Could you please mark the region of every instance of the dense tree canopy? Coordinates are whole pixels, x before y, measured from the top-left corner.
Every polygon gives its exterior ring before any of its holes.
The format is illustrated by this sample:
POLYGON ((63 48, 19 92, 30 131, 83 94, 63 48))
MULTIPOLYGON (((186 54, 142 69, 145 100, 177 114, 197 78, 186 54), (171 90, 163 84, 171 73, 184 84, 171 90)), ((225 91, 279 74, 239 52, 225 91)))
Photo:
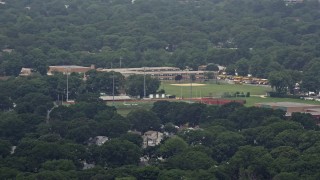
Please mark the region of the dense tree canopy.
POLYGON ((160 128, 160 121, 156 114, 151 111, 141 110, 137 110, 129 113, 127 117, 130 122, 131 122, 133 130, 134 129, 143 132, 145 132, 149 130, 159 130, 160 128))
POLYGON ((132 96, 146 97, 150 94, 152 94, 156 93, 160 86, 160 81, 149 76, 139 75, 132 75, 127 78, 125 88, 127 93, 132 96))
MULTIPOLYGON (((291 118, 285 118, 285 111, 244 106, 238 103, 217 106, 194 103, 160 101, 155 103, 151 109, 138 109, 125 116, 99 100, 100 93, 113 94, 123 93, 143 97, 144 75, 138 75, 125 78, 120 73, 91 71, 86 74, 71 73, 68 77, 68 88, 65 74, 57 73, 51 76, 45 76, 48 65, 95 65, 99 68, 114 67, 172 66, 197 70, 198 65, 218 64, 227 66, 227 74, 251 75, 269 79, 272 86, 280 93, 287 93, 298 81, 305 91, 319 92, 319 59, 320 53, 319 2, 315 0, 306 0, 302 3, 288 4, 281 0, 188 0, 90 0, 50 0, 2 0, 0 4, 0 76, 14 76, 0 82, 0 179, 178 179, 320 179, 320 134, 314 118, 310 114, 293 113, 291 118), (143 149, 143 133, 150 130, 161 131, 165 138, 157 145, 143 149), (22 67, 33 68, 34 74, 29 77, 16 77, 22 67), (64 104, 68 92, 69 99, 76 99, 75 104, 64 104), (94 141, 104 136, 108 137, 106 142, 99 144, 94 141)), ((159 81, 145 75, 146 95, 154 93, 159 89, 159 81)))
POLYGON ((316 178, 319 164, 318 152, 320 135, 313 119, 310 115, 294 113, 291 119, 284 120, 284 111, 252 107, 248 108, 236 103, 232 103, 221 106, 215 106, 162 101, 157 102, 150 111, 144 110, 131 111, 126 118, 119 115, 114 107, 109 107, 98 101, 81 101, 74 105, 56 107, 52 112, 50 121, 45 121, 46 117, 40 114, 34 114, 33 110, 17 113, 15 108, 0 113, 0 163, 1 178, 5 179, 22 177, 26 179, 58 177, 69 179, 84 179, 98 176, 103 179, 152 177, 170 179, 182 176, 186 177, 226 179, 231 178, 237 179, 241 177, 265 179, 296 176, 300 178, 316 178), (168 136, 157 146, 142 149, 143 140, 140 135, 128 132, 128 130, 138 130, 143 132, 150 130, 167 131, 173 137, 168 136), (99 147, 91 142, 95 136, 105 136, 112 138, 99 147), (83 170, 84 162, 96 164, 95 169, 83 170), (147 160, 150 166, 142 167, 138 166, 141 158, 147 160), (175 125, 181 125, 181 129, 177 132, 175 125), (161 123, 167 124, 161 129, 161 123), (183 128, 188 125, 195 128, 183 128))
POLYGON ((286 93, 288 90, 290 85, 291 87, 294 82, 293 82, 291 77, 287 72, 281 71, 274 71, 272 72, 271 72, 268 78, 272 87, 276 90, 276 92, 281 94, 282 93, 286 93))
POLYGON ((95 0, 91 1, 77 0, 71 2, 59 0, 52 1, 30 0, 13 0, 1 5, 0 20, 2 25, 0 29, 0 49, 14 49, 0 53, 0 75, 18 75, 21 67, 30 67, 41 74, 45 74, 47 65, 77 64, 82 65, 94 64, 98 67, 122 67, 156 66, 171 65, 183 68, 187 66, 196 69, 198 65, 209 63, 225 65, 236 64, 236 68, 240 75, 250 73, 256 76, 267 77, 269 72, 274 71, 267 68, 273 63, 277 63, 287 69, 302 70, 314 59, 319 57, 319 31, 318 0, 310 0, 295 4, 287 4, 283 1, 279 0, 270 1, 266 0, 257 1, 249 0, 236 1, 206 0, 202 1, 152 0, 145 1, 141 0, 105 1, 95 0))

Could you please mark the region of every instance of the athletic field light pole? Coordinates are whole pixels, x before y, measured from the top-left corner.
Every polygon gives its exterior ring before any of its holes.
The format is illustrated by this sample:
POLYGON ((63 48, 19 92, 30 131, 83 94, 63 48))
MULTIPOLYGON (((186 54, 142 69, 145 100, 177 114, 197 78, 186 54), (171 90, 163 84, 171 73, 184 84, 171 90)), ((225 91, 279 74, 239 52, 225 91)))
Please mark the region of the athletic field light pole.
POLYGON ((112 81, 113 85, 112 90, 113 99, 112 106, 114 106, 114 100, 115 88, 114 84, 115 82, 114 75, 114 71, 112 71, 112 81))
POLYGON ((191 78, 190 89, 190 98, 192 99, 193 94, 192 93, 192 80, 191 78))
POLYGON ((67 77, 67 88, 66 101, 67 103, 69 100, 69 89, 68 91, 69 87, 69 69, 71 68, 67 67, 66 69, 67 77))
POLYGON ((147 97, 146 96, 146 85, 145 72, 145 66, 144 68, 144 94, 143 98, 147 97))
MULTIPOLYGON (((190 79, 190 101, 192 98, 192 84, 193 78, 192 80, 193 77, 191 73, 189 77, 190 79)), ((189 72, 189 69, 188 70, 189 72)))

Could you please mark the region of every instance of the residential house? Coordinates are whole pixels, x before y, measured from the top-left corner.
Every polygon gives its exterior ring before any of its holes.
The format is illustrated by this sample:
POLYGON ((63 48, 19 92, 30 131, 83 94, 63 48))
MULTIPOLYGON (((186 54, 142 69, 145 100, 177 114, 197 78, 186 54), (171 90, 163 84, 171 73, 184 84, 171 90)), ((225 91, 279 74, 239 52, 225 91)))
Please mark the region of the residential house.
POLYGON ((20 72, 19 76, 24 76, 22 77, 30 76, 32 74, 33 70, 32 68, 22 68, 20 72))
POLYGON ((109 140, 109 138, 105 136, 97 136, 93 138, 90 138, 88 144, 90 145, 94 144, 98 146, 101 146, 102 145, 109 140))
POLYGON ((164 138, 164 134, 160 132, 156 131, 147 131, 147 133, 146 131, 142 137, 143 139, 143 148, 145 148, 151 146, 155 146, 159 144, 160 144, 161 140, 164 138))

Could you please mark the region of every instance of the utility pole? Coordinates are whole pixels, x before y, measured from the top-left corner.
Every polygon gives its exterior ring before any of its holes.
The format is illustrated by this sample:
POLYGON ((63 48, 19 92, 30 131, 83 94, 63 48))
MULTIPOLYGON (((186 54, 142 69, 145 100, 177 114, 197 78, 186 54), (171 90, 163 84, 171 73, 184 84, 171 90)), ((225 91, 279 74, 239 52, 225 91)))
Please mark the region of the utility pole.
POLYGON ((121 69, 122 61, 122 57, 120 57, 120 62, 119 63, 121 69))
MULTIPOLYGON (((189 74, 190 82, 190 101, 192 98, 192 74, 189 74)), ((188 71, 189 73, 189 68, 188 71)))
POLYGON ((145 66, 144 68, 144 97, 143 98, 147 97, 146 96, 146 85, 145 72, 145 66))
POLYGON ((115 90, 114 87, 115 89, 114 84, 114 72, 113 70, 112 75, 113 86, 112 90, 113 100, 112 104, 114 107, 114 94, 115 90))
POLYGON ((190 97, 192 100, 192 95, 193 97, 192 92, 192 78, 189 79, 191 79, 190 88, 190 97))
POLYGON ((67 88, 66 101, 67 103, 69 100, 69 89, 68 91, 69 87, 69 77, 68 79, 69 75, 69 70, 67 67, 67 88))

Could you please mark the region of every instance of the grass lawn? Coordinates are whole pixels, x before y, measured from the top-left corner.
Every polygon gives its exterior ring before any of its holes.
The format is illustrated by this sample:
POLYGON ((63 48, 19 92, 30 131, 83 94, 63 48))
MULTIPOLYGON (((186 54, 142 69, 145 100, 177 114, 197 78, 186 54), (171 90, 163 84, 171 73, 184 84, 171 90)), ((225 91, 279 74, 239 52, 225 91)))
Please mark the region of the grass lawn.
MULTIPOLYGON (((241 92, 245 93, 250 92, 251 96, 244 98, 230 98, 233 99, 237 99, 246 100, 245 106, 249 107, 254 105, 255 103, 270 102, 294 102, 310 104, 316 104, 320 105, 320 102, 314 101, 308 101, 299 99, 281 98, 263 97, 265 98, 259 97, 265 95, 267 91, 271 91, 271 88, 266 86, 241 85, 225 84, 214 84, 206 83, 206 86, 192 86, 192 98, 198 97, 202 97, 206 96, 213 97, 217 97, 219 98, 226 92, 230 93, 241 92)), ((114 106, 116 107, 120 115, 125 116, 133 110, 144 109, 148 110, 152 108, 154 101, 129 101, 127 102, 115 102, 114 106)), ((185 98, 189 98, 191 94, 191 86, 177 86, 171 85, 172 83, 165 82, 161 84, 160 89, 164 89, 167 94, 175 95, 179 98, 181 96, 185 98)))
MULTIPOLYGON (((147 102, 149 101, 130 101, 126 102, 115 102, 114 105, 117 109, 117 112, 121 115, 126 117, 131 111, 139 109, 144 109, 148 110, 152 108, 154 102, 153 101, 147 102)), ((112 105, 111 103, 108 105, 112 105)))
MULTIPOLYGON (((248 91, 252 95, 265 95, 267 91, 271 91, 272 90, 270 87, 266 86, 245 85, 225 84, 205 83, 207 84, 204 86, 192 86, 192 97, 220 97, 225 93, 229 93, 242 92, 246 94, 248 91)), ((160 89, 164 89, 166 93, 167 94, 176 95, 176 97, 180 97, 189 98, 191 95, 191 86, 179 86, 171 85, 175 83, 172 83, 162 82, 160 89)))

